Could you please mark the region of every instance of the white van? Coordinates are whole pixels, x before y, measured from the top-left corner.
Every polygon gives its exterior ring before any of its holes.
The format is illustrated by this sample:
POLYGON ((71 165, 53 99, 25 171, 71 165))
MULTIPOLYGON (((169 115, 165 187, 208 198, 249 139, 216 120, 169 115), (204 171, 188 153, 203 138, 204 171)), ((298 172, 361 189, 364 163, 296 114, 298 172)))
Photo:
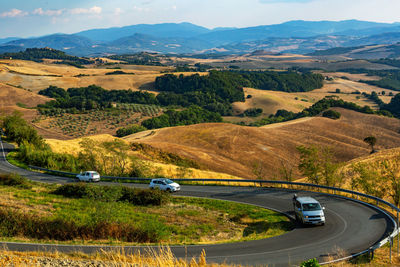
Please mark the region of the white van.
POLYGON ((296 195, 293 199, 294 210, 295 214, 296 220, 300 221, 303 224, 324 225, 325 223, 324 207, 322 207, 318 201, 311 197, 296 197, 296 195))

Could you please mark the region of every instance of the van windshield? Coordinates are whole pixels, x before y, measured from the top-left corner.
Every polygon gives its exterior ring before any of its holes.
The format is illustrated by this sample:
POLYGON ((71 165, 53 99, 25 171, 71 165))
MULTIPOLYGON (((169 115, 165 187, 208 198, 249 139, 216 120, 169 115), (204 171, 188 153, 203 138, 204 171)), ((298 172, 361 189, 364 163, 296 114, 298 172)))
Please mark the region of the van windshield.
POLYGON ((304 211, 312 211, 321 210, 321 208, 319 204, 317 203, 305 203, 307 204, 302 204, 303 210, 304 211))

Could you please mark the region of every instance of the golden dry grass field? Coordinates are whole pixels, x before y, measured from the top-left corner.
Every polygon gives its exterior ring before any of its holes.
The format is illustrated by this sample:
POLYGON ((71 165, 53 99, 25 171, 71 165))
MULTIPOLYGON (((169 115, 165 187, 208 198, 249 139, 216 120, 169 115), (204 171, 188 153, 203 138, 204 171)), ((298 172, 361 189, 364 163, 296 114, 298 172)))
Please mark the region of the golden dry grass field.
MULTIPOLYGON (((165 177, 174 178, 182 178, 182 174, 187 176, 183 178, 198 178, 221 179, 242 179, 234 175, 226 174, 227 173, 191 168, 185 168, 184 170, 178 166, 172 164, 168 164, 158 161, 153 159, 153 160, 146 159, 147 164, 150 164, 151 168, 155 170, 165 177)), ((51 139, 46 139, 46 141, 50 146, 54 152, 59 153, 77 155, 82 149, 80 143, 84 138, 78 138, 76 139, 67 140, 51 139)), ((107 142, 112 141, 119 138, 106 134, 97 135, 86 137, 96 142, 107 142)), ((128 154, 144 158, 147 157, 139 152, 132 151, 128 154)), ((128 144, 132 141, 123 139, 128 144)))
MULTIPOLYGON (((357 91, 361 92, 370 93, 374 91, 378 93, 385 91, 385 95, 379 95, 380 99, 386 103, 389 103, 392 97, 388 93, 398 94, 396 91, 385 89, 359 82, 355 77, 361 78, 365 75, 354 75, 348 74, 355 80, 349 80, 341 78, 343 76, 349 76, 342 74, 335 74, 329 73, 329 77, 333 77, 333 81, 326 81, 323 88, 307 92, 289 93, 283 92, 262 90, 251 88, 244 88, 245 94, 246 96, 251 95, 251 98, 246 98, 246 102, 237 102, 233 104, 233 108, 238 115, 247 109, 252 108, 262 108, 263 112, 262 116, 267 116, 271 114, 275 114, 279 109, 283 109, 294 112, 299 112, 325 97, 328 96, 334 95, 344 100, 344 101, 353 102, 361 106, 369 105, 374 109, 378 108, 377 105, 368 99, 359 94, 351 94, 357 91), (340 89, 340 93, 336 93, 336 89, 340 89)), ((233 122, 238 122, 242 121, 247 122, 251 122, 260 118, 227 117, 226 120, 233 122)))
MULTIPOLYGON (((165 72, 172 69, 168 67, 150 66, 118 65, 121 69, 115 69, 99 68, 94 66, 82 69, 65 65, 37 63, 36 62, 20 60, 0 60, 0 82, 32 90, 34 92, 44 89, 51 85, 57 86, 65 89, 73 87, 84 87, 94 84, 110 90, 114 89, 119 90, 124 90, 128 89, 137 90, 143 89, 152 90, 152 84, 157 76, 161 75, 165 72), (121 70, 130 74, 114 75, 105 75, 116 70, 121 70)), ((181 73, 185 75, 194 74, 192 73, 181 73)))
POLYGON ((369 147, 362 141, 366 136, 373 135, 378 139, 377 149, 385 149, 398 147, 400 143, 400 121, 396 119, 373 115, 369 115, 343 109, 336 108, 342 115, 341 119, 336 120, 320 117, 310 118, 258 128, 219 123, 184 126, 160 129, 151 132, 144 132, 125 137, 126 141, 144 143, 174 153, 193 160, 213 171, 226 173, 246 178, 253 178, 260 176, 265 179, 277 179, 281 178, 280 172, 282 165, 293 168, 296 174, 299 157, 296 146, 313 144, 332 147, 338 160, 345 162, 369 153, 369 147))

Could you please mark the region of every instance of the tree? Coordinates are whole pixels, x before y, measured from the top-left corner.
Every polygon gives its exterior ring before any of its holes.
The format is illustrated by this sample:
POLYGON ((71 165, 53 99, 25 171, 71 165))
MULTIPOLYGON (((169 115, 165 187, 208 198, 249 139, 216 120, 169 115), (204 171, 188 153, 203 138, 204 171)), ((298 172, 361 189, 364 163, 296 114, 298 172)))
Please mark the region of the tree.
POLYGON ((399 206, 400 202, 400 176, 399 178, 400 172, 400 154, 396 155, 391 161, 387 160, 382 161, 380 165, 382 170, 384 174, 383 175, 385 180, 390 182, 390 196, 392 197, 393 201, 396 206, 399 206))
POLYGON ((12 114, 1 118, 2 122, 1 126, 4 130, 4 134, 11 140, 16 142, 19 146, 25 142, 27 142, 37 147, 44 147, 45 143, 42 137, 38 135, 37 131, 31 126, 27 124, 27 123, 22 117, 22 113, 15 110, 12 114))
POLYGON ((380 167, 380 164, 375 163, 373 167, 371 167, 371 164, 359 163, 352 166, 352 169, 356 174, 355 178, 353 178, 358 189, 367 194, 382 198, 385 196, 387 188, 386 186, 381 186, 385 184, 383 177, 378 171, 380 167))
POLYGON ((130 147, 127 143, 122 140, 118 139, 114 139, 113 141, 105 142, 101 143, 101 147, 105 149, 106 151, 110 153, 112 160, 111 159, 112 169, 112 173, 118 176, 122 176, 124 175, 129 162, 129 157, 128 153, 130 149, 130 147))
POLYGON ((371 148, 371 154, 375 152, 375 151, 374 147, 377 141, 376 137, 373 136, 369 136, 365 138, 364 139, 363 141, 368 144, 371 148))
POLYGON ((328 186, 339 186, 342 182, 343 178, 342 174, 338 172, 341 163, 334 163, 334 155, 332 149, 328 147, 318 147, 314 145, 309 147, 303 146, 296 147, 300 154, 300 163, 298 167, 302 174, 306 176, 309 182, 316 184, 322 184, 328 186))
POLYGON ((330 118, 335 120, 340 119, 341 115, 339 112, 332 110, 326 110, 328 111, 324 111, 322 115, 324 117, 330 118))
POLYGON ((286 164, 282 161, 281 160, 281 165, 280 172, 281 176, 284 181, 289 181, 289 182, 293 181, 293 165, 292 165, 287 162, 286 164))
POLYGON ((253 167, 252 170, 253 174, 257 177, 255 178, 262 180, 264 177, 265 176, 264 171, 264 165, 259 161, 260 162, 255 162, 252 167, 253 167))

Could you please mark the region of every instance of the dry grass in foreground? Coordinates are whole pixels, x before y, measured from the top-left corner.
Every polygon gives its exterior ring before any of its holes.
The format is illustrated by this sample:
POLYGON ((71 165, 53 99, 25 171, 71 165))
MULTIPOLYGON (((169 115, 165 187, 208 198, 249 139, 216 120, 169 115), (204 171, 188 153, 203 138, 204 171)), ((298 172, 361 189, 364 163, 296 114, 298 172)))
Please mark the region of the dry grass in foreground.
POLYGON ((121 267, 126 266, 133 266, 137 267, 146 266, 187 267, 215 267, 234 266, 232 265, 207 263, 204 251, 198 258, 178 259, 172 253, 169 247, 162 247, 158 251, 150 249, 144 254, 137 253, 133 254, 127 254, 123 251, 116 251, 108 252, 104 251, 89 255, 79 252, 64 254, 66 253, 54 252, 16 252, 5 250, 0 251, 0 266, 49 266, 75 266, 79 267, 94 266, 102 267, 115 266, 121 267))

